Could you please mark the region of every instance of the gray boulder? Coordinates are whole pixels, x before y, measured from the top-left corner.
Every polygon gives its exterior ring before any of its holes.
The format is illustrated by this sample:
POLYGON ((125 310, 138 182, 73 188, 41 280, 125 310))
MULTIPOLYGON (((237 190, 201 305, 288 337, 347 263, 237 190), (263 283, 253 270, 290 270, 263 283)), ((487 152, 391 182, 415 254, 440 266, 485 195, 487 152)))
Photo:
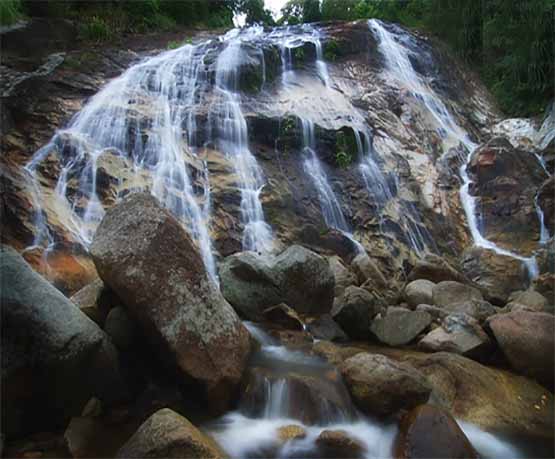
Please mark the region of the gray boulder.
POLYGON ((358 285, 358 279, 356 275, 349 269, 344 265, 340 257, 334 256, 329 258, 329 262, 330 268, 334 276, 335 281, 334 296, 339 298, 343 293, 347 287, 354 285, 358 285))
POLYGON ((284 302, 300 313, 325 313, 330 311, 333 304, 335 280, 327 259, 301 246, 293 245, 276 257, 272 266, 272 272, 282 294, 284 302))
POLYGON ((432 292, 433 288, 436 284, 428 280, 424 279, 419 279, 411 282, 407 284, 404 290, 404 297, 409 306, 414 308, 421 304, 432 304, 432 292))
POLYGON ((442 281, 433 287, 432 296, 432 303, 437 306, 444 307, 452 304, 475 300, 483 300, 483 296, 479 290, 473 287, 454 281, 442 281))
POLYGON ((369 337, 369 329, 372 319, 378 313, 380 309, 374 297, 366 290, 360 287, 350 286, 344 292, 342 296, 336 299, 332 312, 332 317, 351 338, 363 339, 369 337))
POLYGON ((529 290, 517 292, 516 294, 509 297, 510 303, 507 304, 507 309, 511 311, 520 309, 521 310, 527 310, 535 312, 553 312, 553 305, 550 305, 547 299, 540 293, 532 289, 527 289, 529 290))
POLYGON ((447 316, 443 321, 441 326, 433 330, 429 333, 419 342, 418 346, 422 349, 434 352, 446 351, 472 358, 478 358, 484 356, 492 347, 492 342, 476 320, 469 316, 463 313, 458 313, 447 316))
POLYGON ((233 309, 209 279, 197 247, 185 230, 170 212, 162 208, 155 198, 148 194, 138 193, 127 197, 107 213, 97 229, 90 251, 100 277, 122 300, 128 313, 140 327, 154 349, 165 364, 181 373, 184 380, 195 382, 204 389, 208 403, 215 413, 226 409, 240 380, 250 352, 249 334, 233 309))
POLYGON ((371 279, 373 285, 377 288, 382 288, 387 287, 388 283, 380 269, 376 265, 374 261, 370 259, 366 253, 360 253, 351 261, 351 268, 358 278, 359 284, 362 284, 371 279))
POLYGON ((411 342, 431 324, 432 318, 427 312, 419 311, 412 311, 398 307, 390 307, 384 316, 378 316, 373 321, 370 328, 371 331, 379 341, 390 346, 399 346, 407 344, 411 342))
POLYGON ((3 282, 0 296, 2 323, 1 348, 2 384, 3 393, 2 414, 3 431, 8 437, 56 427, 73 415, 78 415, 87 401, 94 395, 106 401, 113 401, 125 397, 125 388, 120 372, 117 352, 103 331, 60 292, 34 271, 18 253, 6 246, 0 248, 0 276, 3 282))
POLYGON ((324 314, 307 323, 307 329, 314 339, 330 341, 348 341, 348 336, 346 334, 336 321, 335 322, 330 314, 324 314))
POLYGON ((459 313, 463 313, 468 315, 479 321, 481 323, 485 321, 489 317, 499 312, 499 308, 497 308, 487 301, 474 299, 476 300, 469 300, 458 303, 453 303, 443 306, 442 309, 448 314, 459 313))

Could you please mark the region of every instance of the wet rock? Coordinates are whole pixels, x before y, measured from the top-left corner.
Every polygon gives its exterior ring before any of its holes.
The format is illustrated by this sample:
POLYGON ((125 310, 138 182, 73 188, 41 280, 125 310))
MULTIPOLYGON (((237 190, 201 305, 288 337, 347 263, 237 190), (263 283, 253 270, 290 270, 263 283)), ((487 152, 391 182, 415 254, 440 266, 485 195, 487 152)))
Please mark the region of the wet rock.
POLYGON ((366 253, 361 253, 355 257, 351 263, 351 268, 356 275, 360 285, 371 279, 374 285, 382 288, 387 286, 387 282, 383 274, 370 257, 366 253))
POLYGON ((524 311, 519 311, 506 314, 499 314, 492 317, 488 320, 488 324, 492 331, 499 346, 514 369, 519 372, 530 376, 552 388, 554 380, 555 319, 551 314, 524 311))
POLYGON ((286 304, 282 303, 278 305, 273 306, 263 311, 264 318, 269 321, 273 324, 277 324, 282 326, 285 328, 295 330, 303 330, 304 328, 302 320, 294 310, 289 308, 286 304))
POLYGON ((409 306, 414 308, 420 304, 432 304, 432 290, 435 285, 433 282, 423 279, 418 279, 407 284, 404 290, 404 297, 409 306))
POLYGON ((450 414, 442 408, 426 404, 417 407, 403 417, 394 446, 396 458, 407 459, 449 458, 458 459, 475 459, 479 457, 469 440, 450 414))
POLYGON ((282 302, 282 296, 271 272, 270 265, 260 256, 253 252, 240 252, 226 258, 220 267, 219 273, 221 290, 224 297, 235 309, 238 313, 250 320, 260 320, 264 317, 262 313, 264 309, 282 302))
POLYGON ((335 279, 335 284, 334 295, 336 298, 341 296, 347 287, 358 284, 358 280, 356 275, 352 271, 346 267, 338 256, 334 256, 329 258, 330 269, 331 269, 335 279))
POLYGON ((483 291, 487 293, 487 300, 492 303, 498 305, 506 304, 509 294, 515 290, 525 290, 529 285, 528 273, 522 262, 514 258, 498 254, 491 250, 484 249, 479 247, 473 247, 463 253, 463 270, 468 277, 474 280, 483 291))
POLYGON ((337 367, 347 359, 359 353, 367 351, 363 347, 343 346, 337 345, 327 341, 318 341, 313 343, 312 350, 314 354, 322 358, 329 363, 337 367))
POLYGON ((118 297, 105 286, 101 279, 96 279, 95 281, 87 285, 70 297, 70 300, 81 309, 81 311, 94 321, 100 326, 103 327, 107 316, 111 308, 122 304, 118 297))
POLYGON ((481 292, 475 288, 455 281, 443 281, 434 286, 432 292, 433 300, 433 304, 439 307, 444 307, 453 304, 476 300, 483 300, 481 292))
POLYGON ((432 318, 428 313, 420 311, 412 311, 398 307, 391 307, 387 309, 385 316, 377 316, 372 322, 370 329, 373 335, 381 342, 390 346, 398 346, 407 344, 411 342, 431 324, 432 318))
POLYGON ((492 348, 492 344, 488 336, 475 319, 463 313, 458 313, 449 315, 442 321, 442 325, 426 335, 418 344, 419 348, 429 351, 436 352, 443 351, 450 352, 466 356, 472 358, 478 358, 484 355, 492 348))
POLYGON ((293 425, 288 425, 280 427, 277 432, 278 438, 281 443, 284 443, 292 440, 296 440, 305 438, 307 434, 306 429, 299 425, 291 424, 293 425))
POLYGON ((407 364, 394 361, 382 355, 363 353, 359 353, 347 359, 340 367, 347 386, 356 405, 365 412, 377 415, 388 415, 396 412, 401 409, 409 409, 427 401, 431 392, 431 387, 422 374, 407 364))
POLYGON ((169 409, 165 408, 155 413, 147 419, 117 453, 118 458, 171 458, 218 459, 226 456, 213 440, 201 432, 185 418, 169 409))
POLYGON ((379 311, 379 307, 375 300, 369 292, 362 288, 354 286, 349 286, 344 292, 342 296, 336 299, 331 313, 333 318, 350 337, 363 339, 369 337, 369 328, 372 320, 379 311))
POLYGON ((512 435, 527 435, 532 437, 553 438, 555 407, 552 394, 543 387, 530 379, 501 370, 488 367, 467 358, 452 353, 440 352, 426 355, 413 355, 405 357, 404 361, 417 369, 426 376, 433 389, 432 396, 436 403, 448 410, 458 419, 475 424, 484 430, 512 435))
POLYGON ((307 329, 314 339, 330 341, 348 341, 348 336, 338 324, 337 322, 333 320, 332 316, 328 314, 324 314, 319 317, 307 323, 307 329))
POLYGON ((543 182, 538 191, 538 203, 544 214, 544 223, 551 237, 555 234, 555 176, 553 175, 543 182))
POLYGON ((108 212, 97 229, 91 248, 91 254, 101 278, 120 297, 133 320, 137 322, 164 363, 180 371, 185 380, 194 381, 204 389, 212 409, 217 412, 226 408, 240 379, 250 351, 249 335, 234 311, 207 277, 202 260, 195 245, 179 222, 149 194, 131 194, 108 212))
POLYGON ((359 441, 350 437, 346 431, 340 430, 329 430, 327 429, 322 431, 316 439, 316 444, 319 448, 323 458, 343 458, 347 459, 364 457, 366 450, 365 446, 359 441))
POLYGON ((442 258, 437 255, 427 253, 424 259, 418 260, 408 277, 408 281, 412 281, 420 279, 424 279, 436 283, 447 281, 454 281, 462 283, 467 283, 468 281, 465 276, 454 268, 442 258))
POLYGON ((272 266, 272 272, 279 286, 281 292, 286 303, 298 312, 303 313, 326 313, 332 309, 334 294, 334 277, 327 260, 321 256, 301 246, 293 245, 277 256, 272 266))
POLYGON ((133 347, 136 341, 139 336, 139 332, 135 323, 123 307, 119 306, 110 311, 106 319, 104 330, 112 340, 117 347, 122 351, 130 351, 133 347))
POLYGON ((8 437, 53 428, 74 415, 78 415, 86 402, 93 394, 106 401, 113 401, 125 397, 125 387, 120 372, 117 352, 101 329, 56 289, 38 274, 11 248, 2 245, 0 255, 0 272, 3 286, 0 293, 2 310, 2 374, 3 398, 2 411, 3 431, 8 437))

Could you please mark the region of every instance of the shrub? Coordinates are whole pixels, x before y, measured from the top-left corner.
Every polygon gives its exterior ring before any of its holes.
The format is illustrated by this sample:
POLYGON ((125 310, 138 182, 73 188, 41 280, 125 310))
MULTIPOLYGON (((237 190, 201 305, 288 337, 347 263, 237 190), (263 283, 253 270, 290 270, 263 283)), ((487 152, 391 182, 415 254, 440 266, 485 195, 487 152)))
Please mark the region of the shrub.
POLYGON ((20 0, 0 0, 0 25, 10 25, 14 23, 23 18, 22 6, 20 0))
POLYGON ((89 40, 99 42, 109 40, 112 36, 111 30, 108 25, 104 19, 98 16, 93 16, 81 25, 80 32, 79 34, 82 39, 89 40))

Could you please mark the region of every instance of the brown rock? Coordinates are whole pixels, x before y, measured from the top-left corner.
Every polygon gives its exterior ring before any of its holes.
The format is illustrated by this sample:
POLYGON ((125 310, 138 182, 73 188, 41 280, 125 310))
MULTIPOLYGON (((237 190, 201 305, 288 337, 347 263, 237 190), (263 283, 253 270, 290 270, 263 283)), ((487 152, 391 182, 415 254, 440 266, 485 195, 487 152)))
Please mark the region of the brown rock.
POLYGON ((442 258, 437 255, 427 253, 423 260, 418 260, 408 277, 408 282, 420 279, 424 279, 436 283, 444 281, 456 281, 462 283, 468 283, 468 279, 461 273, 454 268, 442 258))
POLYGON ((395 457, 402 459, 421 459, 442 458, 461 459, 465 458, 472 459, 477 459, 478 455, 469 440, 453 418, 448 412, 441 408, 426 404, 416 407, 402 419, 395 443, 395 457))
POLYGON ((273 324, 281 325, 285 328, 295 330, 303 330, 303 323, 301 319, 297 313, 292 309, 285 304, 283 303, 271 307, 263 311, 264 318, 269 321, 273 324))
POLYGON ((148 418, 118 452, 116 457, 125 459, 134 458, 167 458, 218 459, 226 457, 214 441, 202 433, 185 418, 169 409, 161 409, 148 418))
POLYGON ((108 212, 97 229, 91 249, 91 253, 101 278, 123 301, 129 314, 141 327, 166 364, 177 368, 187 380, 194 380, 204 388, 212 408, 217 412, 226 408, 240 379, 250 351, 249 335, 234 311, 207 277, 202 260, 196 247, 185 230, 169 212, 161 207, 155 198, 146 194, 132 194, 108 212))
POLYGON ((347 459, 364 457, 366 450, 365 446, 359 441, 350 437, 346 431, 340 430, 326 430, 328 429, 322 431, 315 441, 323 457, 347 459))
POLYGON ((306 429, 301 426, 293 424, 292 425, 288 425, 278 428, 278 438, 282 444, 283 443, 293 440, 301 439, 305 438, 307 434, 306 429))

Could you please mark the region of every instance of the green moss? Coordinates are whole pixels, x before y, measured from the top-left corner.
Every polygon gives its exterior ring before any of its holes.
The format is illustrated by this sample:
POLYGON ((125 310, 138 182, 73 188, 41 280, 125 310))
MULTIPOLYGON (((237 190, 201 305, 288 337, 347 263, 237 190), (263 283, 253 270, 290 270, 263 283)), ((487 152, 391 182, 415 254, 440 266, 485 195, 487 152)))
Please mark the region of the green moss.
POLYGON ((338 58, 339 54, 340 47, 338 42, 334 39, 330 40, 326 44, 324 51, 324 56, 325 60, 330 61, 334 61, 338 58))
POLYGON ((169 41, 167 45, 167 49, 176 49, 181 47, 185 45, 189 45, 192 44, 192 37, 191 39, 190 37, 182 41, 176 40, 169 41))
POLYGON ((305 53, 303 48, 302 47, 301 47, 294 48, 293 53, 293 54, 295 61, 300 61, 304 60, 305 56, 305 53))
POLYGON ((336 142, 335 159, 337 165, 341 168, 345 168, 352 164, 356 156, 356 141, 352 130, 344 129, 337 132, 336 138, 336 142))

